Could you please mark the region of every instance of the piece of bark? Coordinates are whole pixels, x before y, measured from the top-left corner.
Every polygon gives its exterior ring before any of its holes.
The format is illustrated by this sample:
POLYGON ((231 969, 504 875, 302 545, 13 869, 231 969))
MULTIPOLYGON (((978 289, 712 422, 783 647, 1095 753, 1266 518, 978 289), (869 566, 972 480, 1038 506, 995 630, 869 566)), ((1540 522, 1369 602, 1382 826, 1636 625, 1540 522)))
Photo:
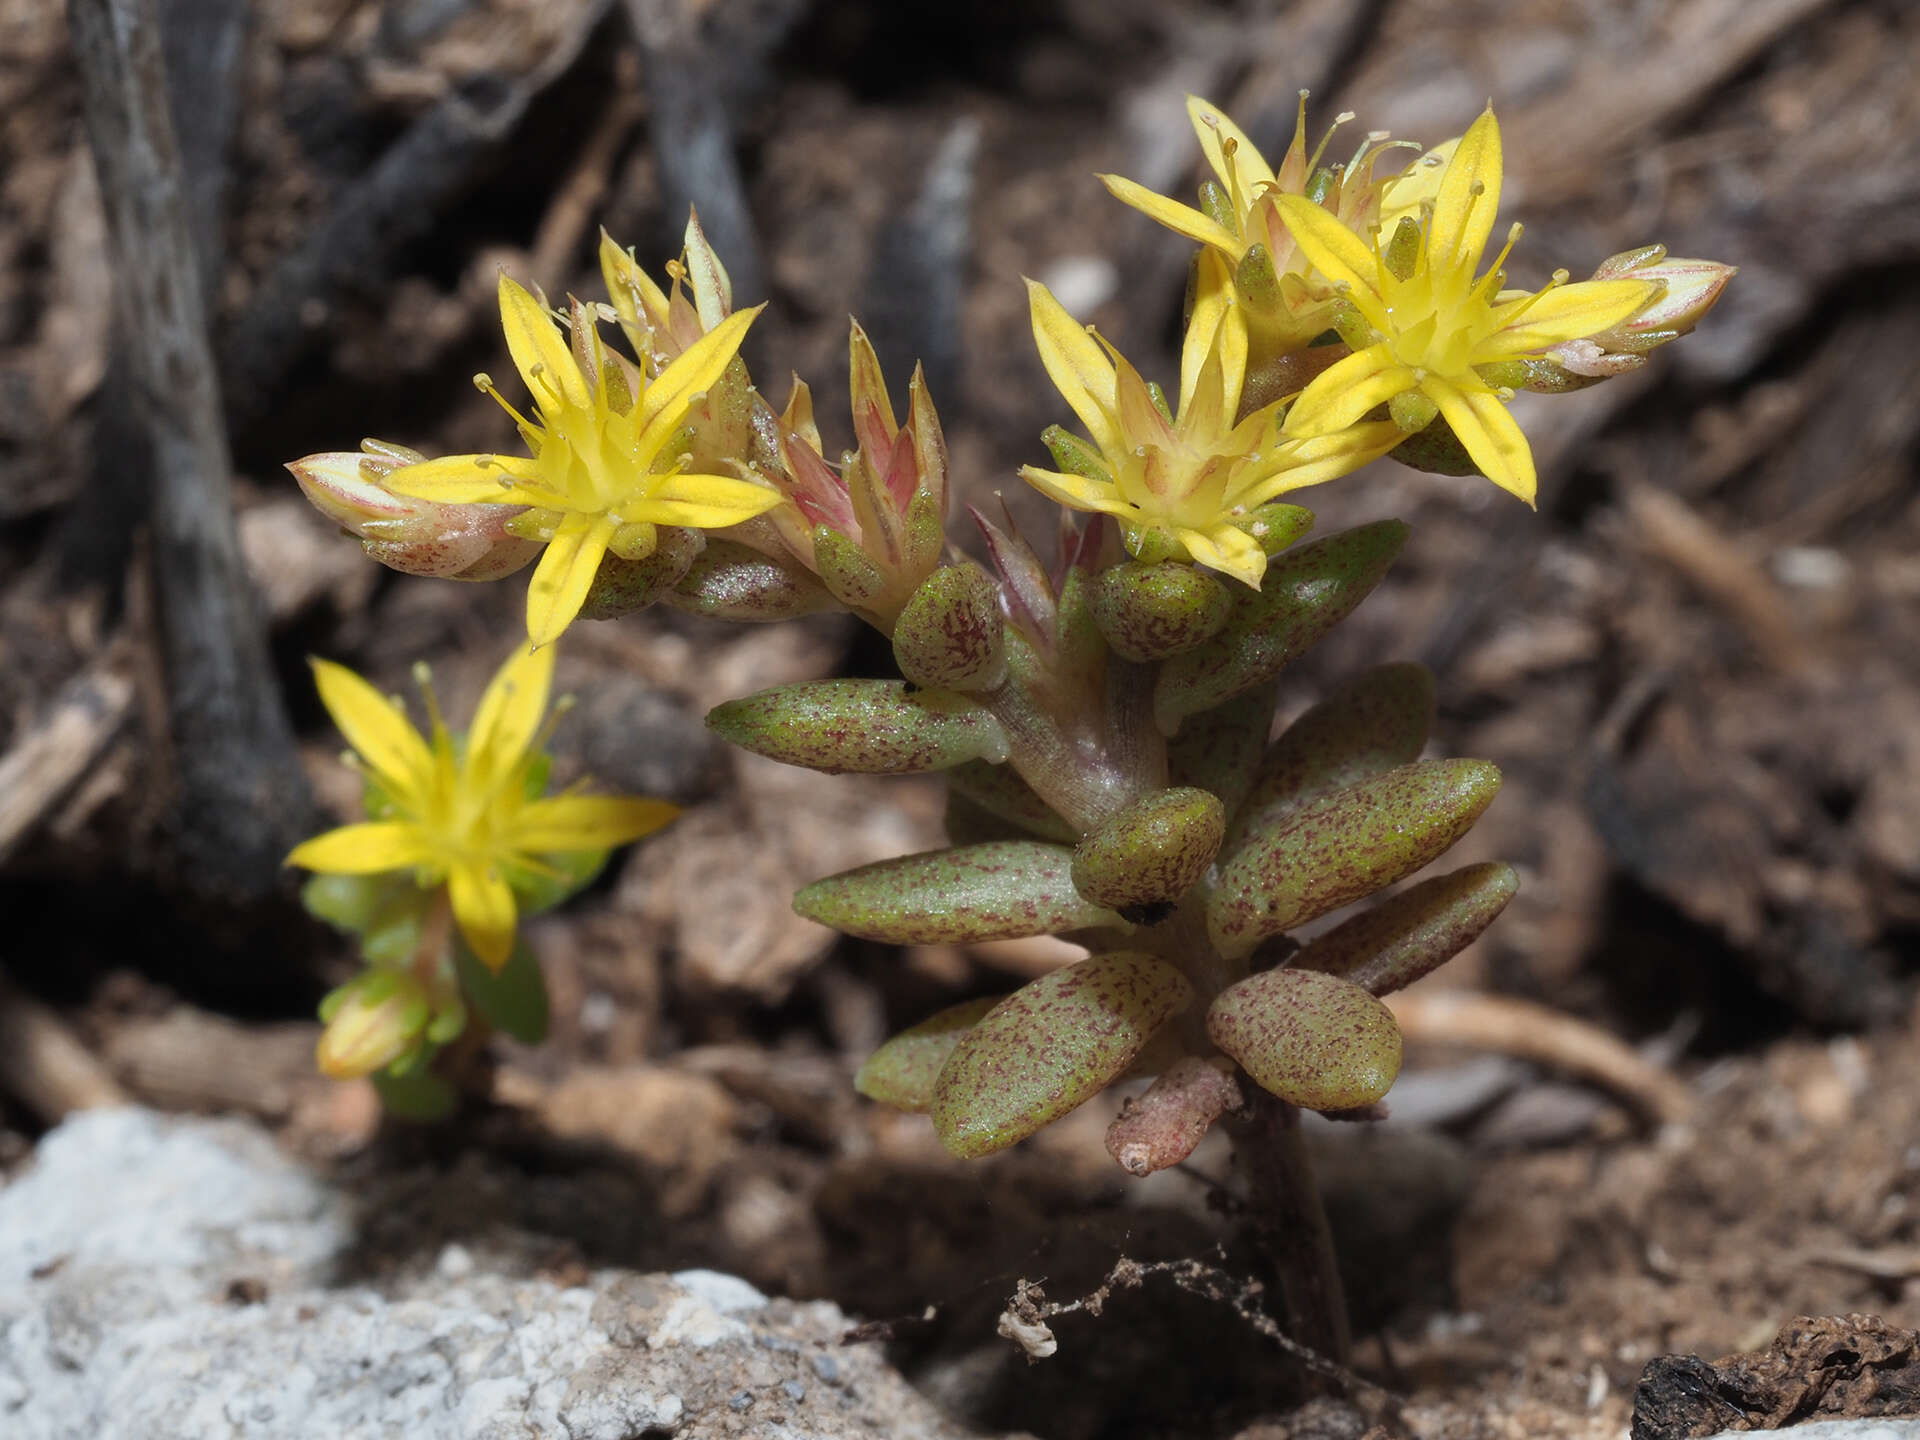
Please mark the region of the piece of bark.
POLYGON ((0 862, 4 862, 20 839, 53 810, 63 796, 79 782, 115 737, 130 712, 134 689, 123 647, 114 647, 88 665, 59 691, 43 716, 0 759, 0 862))
POLYGON ((116 306, 128 344, 130 402, 151 447, 155 482, 150 514, 156 606, 168 690, 170 735, 178 784, 177 849, 183 878, 207 895, 261 896, 276 887, 282 857, 305 825, 308 803, 237 541, 225 430, 188 214, 189 198, 169 113, 153 0, 70 0, 69 19, 118 280, 116 306))
POLYGON ((51 1125, 75 1110, 129 1103, 127 1095, 51 1009, 20 991, 0 975, 0 1090, 14 1097, 40 1119, 51 1125))

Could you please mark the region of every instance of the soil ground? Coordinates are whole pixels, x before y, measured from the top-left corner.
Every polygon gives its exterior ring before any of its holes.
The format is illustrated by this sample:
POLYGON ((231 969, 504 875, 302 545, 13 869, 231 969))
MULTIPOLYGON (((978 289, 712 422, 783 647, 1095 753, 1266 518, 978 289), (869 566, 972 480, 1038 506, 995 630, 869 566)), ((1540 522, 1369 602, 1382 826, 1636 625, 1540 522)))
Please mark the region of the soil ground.
MULTIPOLYGON (((1003 492, 1037 534, 1046 512, 1014 476, 1062 413, 1030 347, 1021 274, 1067 289, 1148 373, 1169 374, 1186 249, 1105 195, 1100 170, 1184 194, 1197 164, 1180 97, 1203 92, 1277 150, 1308 87, 1315 133, 1336 114, 1429 143, 1458 132, 1492 95, 1508 142, 1504 214, 1525 219, 1517 284, 1652 241, 1743 269, 1709 323, 1634 377, 1522 407, 1544 480, 1537 514, 1486 486, 1383 465, 1306 497, 1325 530, 1399 514, 1415 535, 1394 575, 1289 681, 1294 711, 1355 666, 1420 658, 1440 675, 1439 750, 1498 762, 1504 794, 1455 855, 1520 865, 1521 899, 1435 986, 1543 1006, 1638 1048, 1638 1069, 1416 1024, 1397 1125, 1315 1132, 1354 1284, 1362 1373, 1406 1404, 1364 1413, 1424 1437, 1619 1436, 1650 1359, 1760 1349, 1794 1316, 1861 1312, 1920 1327, 1920 1034, 1907 1017, 1920 938, 1920 348, 1919 10, 1898 0, 1706 0, 1600 7, 1541 0, 1072 0, 986 5, 633 0, 634 12, 685 18, 710 42, 692 73, 732 125, 767 298, 751 364, 777 400, 791 368, 813 382, 831 447, 844 444, 845 317, 861 314, 890 368, 925 360, 965 501, 1003 492), (964 245, 928 219, 964 212, 964 245)), ((1235 1267, 1225 1151, 1141 1185, 1106 1161, 1103 1099, 1015 1154, 967 1167, 944 1158, 923 1124, 853 1097, 851 1069, 890 1030, 1058 961, 1045 946, 900 951, 838 940, 787 911, 796 883, 940 841, 936 784, 818 776, 724 753, 699 726, 706 707, 761 686, 887 663, 877 646, 835 621, 739 631, 658 612, 575 629, 559 677, 581 702, 555 740, 563 769, 689 806, 669 836, 626 857, 587 897, 529 927, 554 993, 555 1035, 539 1050, 500 1047, 495 1110, 432 1136, 382 1130, 371 1092, 311 1075, 312 1004, 353 962, 288 901, 226 906, 200 898, 170 849, 164 713, 143 553, 123 477, 127 410, 104 226, 60 6, 0 0, 0 758, 25 754, 74 694, 100 694, 85 766, 0 845, 9 1023, 79 1044, 57 1076, 4 1066, 0 1142, 12 1166, 67 1104, 114 1093, 170 1108, 254 1112, 397 1219, 379 1263, 417 1263, 422 1229, 508 1221, 554 1238, 553 1263, 710 1264, 883 1321, 910 1376, 972 1420, 1049 1437, 1357 1435, 1355 1411, 1298 1411, 1299 1374, 1229 1306, 1178 1292, 1164 1275, 1056 1325, 1061 1354, 1031 1369, 993 1329, 1020 1279, 1072 1300, 1124 1258, 1235 1267), (603 1186, 607 1214, 541 1200, 555 1173, 603 1186), (461 1177, 494 1176, 478 1213, 461 1177)), ((675 249, 660 107, 620 9, 586 0, 267 0, 229 5, 236 44, 192 51, 199 82, 175 96, 220 255, 212 301, 248 549, 318 804, 345 814, 355 789, 303 672, 306 653, 336 657, 396 691, 424 658, 450 711, 464 711, 520 626, 520 588, 405 579, 378 570, 303 505, 281 464, 370 434, 444 453, 509 444, 500 416, 466 377, 507 368, 490 300, 499 265, 556 293, 592 294, 599 223, 654 265, 675 249)))

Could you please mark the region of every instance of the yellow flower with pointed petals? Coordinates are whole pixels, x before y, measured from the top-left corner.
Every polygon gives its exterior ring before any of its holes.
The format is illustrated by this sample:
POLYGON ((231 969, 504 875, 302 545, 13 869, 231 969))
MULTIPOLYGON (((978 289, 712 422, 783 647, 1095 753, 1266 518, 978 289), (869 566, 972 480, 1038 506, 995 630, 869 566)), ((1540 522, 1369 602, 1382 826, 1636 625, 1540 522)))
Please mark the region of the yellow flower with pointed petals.
POLYGON ((1343 476, 1397 444, 1402 435, 1391 422, 1356 424, 1335 435, 1286 441, 1276 433, 1277 402, 1238 420, 1247 363, 1247 328, 1225 277, 1224 260, 1203 255, 1202 281, 1183 347, 1178 411, 1170 416, 1158 394, 1120 354, 1076 321, 1042 284, 1028 280, 1034 336, 1046 370, 1091 437, 1097 455, 1081 447, 1075 474, 1023 466, 1022 477, 1056 502, 1073 509, 1111 514, 1138 532, 1157 531, 1174 541, 1193 561, 1259 587, 1268 557, 1250 529, 1253 510, 1284 492, 1343 476))
POLYGON ((1483 276, 1475 277, 1495 220, 1503 172, 1499 126, 1490 107, 1460 139, 1440 171, 1411 264, 1391 265, 1379 230, 1370 244, 1318 205, 1295 196, 1277 196, 1278 213, 1316 269, 1336 282, 1357 312, 1358 323, 1342 329, 1355 351, 1308 383, 1287 415, 1284 433, 1303 439, 1338 433, 1384 403, 1410 432, 1443 415, 1482 474, 1532 504, 1538 482, 1527 439, 1506 408, 1504 393, 1481 374, 1481 368, 1536 356, 1554 346, 1607 331, 1659 296, 1659 286, 1637 281, 1565 282, 1564 271, 1540 292, 1502 292, 1503 264, 1520 230, 1514 226, 1505 248, 1483 276))
POLYGON ((286 863, 325 873, 355 876, 410 869, 424 887, 446 886, 455 922, 475 956, 497 972, 512 954, 518 911, 513 886, 515 872, 537 876, 555 873, 540 857, 603 850, 644 836, 673 819, 678 807, 658 799, 573 793, 537 797, 536 765, 545 767, 538 738, 551 687, 555 648, 522 644, 489 683, 462 745, 456 742, 427 689, 431 733, 424 737, 408 720, 402 707, 342 665, 319 659, 311 661, 321 700, 386 802, 381 817, 335 829, 296 846, 286 863))
MULTIPOLYGON (((735 313, 685 347, 650 378, 636 365, 603 346, 587 306, 573 304, 571 346, 540 300, 503 274, 498 288, 502 320, 511 357, 533 397, 536 420, 524 417, 503 401, 533 456, 473 455, 443 457, 393 471, 385 483, 395 493, 443 503, 503 503, 530 506, 528 530, 547 544, 528 587, 528 635, 541 646, 558 638, 577 615, 606 552, 637 561, 652 553, 657 525, 712 529, 738 524, 780 504, 779 491, 740 477, 683 471, 689 412, 726 371, 758 309, 735 313)), ((485 376, 475 382, 500 399, 485 376)))
POLYGON ((1255 355, 1264 358, 1300 349, 1330 327, 1339 301, 1331 282, 1316 273, 1279 218, 1275 202, 1285 194, 1319 205, 1347 226, 1364 232, 1379 219, 1384 196, 1403 183, 1399 175, 1375 176, 1378 160, 1392 148, 1418 148, 1371 132, 1348 162, 1322 167, 1322 159, 1335 130, 1352 116, 1340 115, 1312 153, 1307 148, 1306 95, 1302 93, 1292 142, 1275 168, 1223 110, 1198 96, 1187 96, 1188 117, 1216 179, 1202 190, 1204 210, 1182 204, 1116 174, 1099 176, 1114 197, 1226 258, 1237 280, 1240 305, 1249 313, 1255 355), (1254 246, 1264 247, 1265 257, 1249 258, 1254 246))

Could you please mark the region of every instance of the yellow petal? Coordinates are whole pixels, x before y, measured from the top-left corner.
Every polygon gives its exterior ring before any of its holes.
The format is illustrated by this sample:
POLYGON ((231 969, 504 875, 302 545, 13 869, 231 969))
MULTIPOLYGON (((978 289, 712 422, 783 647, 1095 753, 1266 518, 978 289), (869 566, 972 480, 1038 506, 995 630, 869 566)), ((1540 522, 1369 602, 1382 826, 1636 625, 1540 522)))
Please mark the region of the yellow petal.
POLYGON ((1414 370, 1397 362, 1388 346, 1379 343, 1337 362, 1308 385, 1291 407, 1283 429, 1287 436, 1300 439, 1330 434, 1357 423, 1368 411, 1416 385, 1414 370))
POLYGON ((502 271, 498 288, 503 331, 515 365, 541 411, 551 414, 559 408, 586 409, 592 405, 591 393, 573 358, 569 345, 541 302, 502 271))
POLYGON ((1434 270, 1453 269, 1475 272, 1495 221, 1503 174, 1502 145, 1497 121, 1489 106, 1460 139, 1441 176, 1434 204, 1434 214, 1428 241, 1429 260, 1434 270))
POLYGON ((1114 417, 1116 388, 1114 363, 1081 323, 1069 314, 1045 286, 1028 278, 1032 330, 1042 363, 1055 386, 1082 422, 1095 445, 1109 457, 1124 453, 1122 438, 1114 417))
POLYGON ((454 916, 464 939, 477 958, 495 972, 504 967, 512 952, 517 917, 516 904, 511 888, 498 873, 480 865, 467 863, 453 866, 447 875, 448 892, 454 916))
POLYGON ((1554 345, 1599 334, 1628 319, 1659 296, 1659 286, 1639 281, 1589 281, 1562 285, 1504 304, 1495 313, 1495 319, 1510 313, 1513 321, 1475 346, 1471 362, 1477 364, 1541 351, 1554 345))
POLYGON ((394 493, 440 503, 487 503, 544 506, 564 506, 567 502, 528 482, 536 475, 535 463, 522 457, 485 455, 458 455, 443 457, 401 467, 390 474, 385 483, 394 493))
POLYGON ((736 355, 750 325, 764 307, 758 306, 731 314, 724 322, 686 347, 645 389, 638 404, 636 452, 643 463, 648 463, 669 434, 680 425, 687 404, 718 381, 736 355))
POLYGON ((1343 291, 1376 330, 1389 331, 1392 323, 1381 291, 1380 264, 1373 249, 1327 209, 1300 196, 1280 195, 1273 197, 1276 209, 1297 247, 1319 273, 1343 291))
POLYGON ((1210 250, 1199 256, 1194 306, 1183 342, 1178 427, 1180 435, 1214 434, 1214 424, 1229 424, 1239 407, 1247 363, 1248 335, 1245 313, 1238 304, 1225 259, 1210 250), (1223 417, 1204 421, 1188 414, 1200 379, 1210 357, 1219 360, 1217 405, 1223 417))
POLYGON ((1535 465, 1525 435, 1504 404, 1490 388, 1469 389, 1431 375, 1419 388, 1433 399, 1483 476, 1533 506, 1537 488, 1535 465))
POLYGON ((468 732, 466 764, 478 789, 487 790, 492 777, 501 776, 521 760, 537 731, 546 709, 554 669, 555 646, 522 643, 494 676, 483 695, 468 732))
POLYGON ((561 795, 530 802, 521 812, 513 827, 511 841, 516 850, 534 854, 565 853, 605 849, 632 841, 661 828, 679 814, 679 806, 657 799, 623 796, 561 795))
POLYGON ((1156 222, 1203 245, 1214 247, 1230 255, 1236 263, 1245 253, 1247 246, 1243 240, 1200 211, 1161 195, 1137 183, 1116 175, 1101 173, 1098 177, 1114 197, 1145 214, 1156 222))
POLYGON ((617 244, 603 228, 599 256, 603 279, 616 311, 624 322, 649 328, 664 326, 667 317, 668 303, 666 295, 644 271, 629 251, 617 244))
POLYGON ((412 867, 430 862, 435 856, 422 831, 410 821, 379 821, 354 824, 331 830, 298 845, 288 856, 285 863, 324 873, 349 875, 372 874, 412 867))
POLYGON ((398 798, 418 794, 429 782, 433 763, 426 743, 397 704, 351 670, 334 662, 315 658, 310 660, 321 701, 346 740, 398 798))
POLYGON ((1020 476, 1043 494, 1068 508, 1088 512, 1112 514, 1124 518, 1140 519, 1139 509, 1122 498, 1114 484, 1028 465, 1021 468, 1020 476))
POLYGON ((1195 562, 1233 577, 1254 588, 1259 588, 1268 561, 1263 549, 1249 534, 1235 526, 1222 522, 1205 531, 1183 528, 1176 529, 1175 533, 1195 562))
POLYGON ((1188 114, 1209 164, 1243 210, 1258 198, 1262 188, 1274 182, 1273 172, 1251 140, 1216 106, 1200 97, 1189 95, 1187 99, 1188 114), (1234 154, 1228 159, 1226 142, 1232 142, 1234 154))
POLYGON ((643 499, 623 504, 620 513, 625 520, 712 530, 737 524, 772 509, 783 501, 780 493, 769 486, 733 477, 695 473, 681 473, 660 477, 648 487, 643 499))
POLYGON ((1248 509, 1264 504, 1281 494, 1338 479, 1387 453, 1406 437, 1392 421, 1362 422, 1324 436, 1281 442, 1274 457, 1277 467, 1256 482, 1236 485, 1233 503, 1248 509))
POLYGON ((569 512, 547 546, 529 583, 527 610, 528 633, 533 644, 544 646, 559 638, 577 616, 616 528, 607 517, 569 512))
POLYGON ((1391 236, 1403 215, 1419 219, 1421 203, 1437 200, 1440 180, 1462 137, 1455 137, 1428 149, 1399 175, 1386 181, 1381 216, 1381 234, 1391 236))

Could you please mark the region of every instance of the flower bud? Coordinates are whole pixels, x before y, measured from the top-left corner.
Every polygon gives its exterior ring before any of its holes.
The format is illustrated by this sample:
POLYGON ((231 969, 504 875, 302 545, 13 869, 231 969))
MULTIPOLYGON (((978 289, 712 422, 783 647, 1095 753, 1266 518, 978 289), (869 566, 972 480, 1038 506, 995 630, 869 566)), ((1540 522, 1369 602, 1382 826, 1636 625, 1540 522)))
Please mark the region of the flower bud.
POLYGON ((394 494, 384 482, 396 470, 426 458, 402 447, 367 439, 361 452, 334 452, 311 455, 287 465, 314 508, 359 540, 370 557, 401 573, 475 581, 500 579, 526 566, 541 552, 540 544, 510 534, 505 523, 523 511, 521 506, 485 504, 445 504, 394 494))
POLYGON ((422 1044, 432 1008, 424 986, 409 973, 376 968, 328 994, 318 1012, 325 1026, 315 1051, 319 1070, 335 1079, 360 1078, 385 1068, 422 1044))
POLYGON ((1640 356, 1693 330, 1716 303, 1738 267, 1708 261, 1668 257, 1663 246, 1651 245, 1610 257, 1596 269, 1593 279, 1656 282, 1662 287, 1656 298, 1627 320, 1608 331, 1553 347, 1547 353, 1549 359, 1573 374, 1605 378, 1638 367, 1640 356))

